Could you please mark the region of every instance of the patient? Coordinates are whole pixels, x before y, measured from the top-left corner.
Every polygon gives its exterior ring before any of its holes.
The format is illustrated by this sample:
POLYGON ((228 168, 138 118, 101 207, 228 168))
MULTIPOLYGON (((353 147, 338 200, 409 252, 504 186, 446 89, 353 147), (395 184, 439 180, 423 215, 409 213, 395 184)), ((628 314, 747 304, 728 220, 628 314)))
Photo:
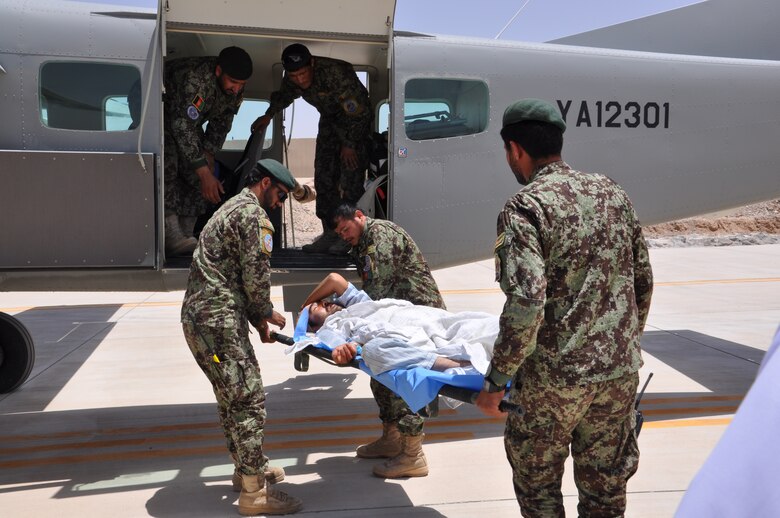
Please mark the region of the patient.
POLYGON ((303 305, 308 308, 309 316, 308 323, 310 331, 316 332, 316 338, 333 349, 332 358, 338 364, 350 363, 358 353, 374 375, 390 370, 417 366, 440 371, 454 368, 465 367, 484 374, 492 356, 492 348, 498 332, 498 316, 477 312, 454 313, 436 308, 414 305, 406 301, 391 299, 373 300, 338 274, 330 273, 309 295, 303 305))

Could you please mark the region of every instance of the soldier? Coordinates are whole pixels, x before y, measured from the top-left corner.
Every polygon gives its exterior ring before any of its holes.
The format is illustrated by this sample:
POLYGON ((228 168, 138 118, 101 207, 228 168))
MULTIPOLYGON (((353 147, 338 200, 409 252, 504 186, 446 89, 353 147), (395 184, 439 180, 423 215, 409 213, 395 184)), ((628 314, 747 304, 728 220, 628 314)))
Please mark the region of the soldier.
POLYGON ((623 516, 626 505, 626 482, 636 472, 639 454, 634 431, 635 421, 633 408, 641 360, 640 339, 648 314, 652 291, 652 271, 641 227, 627 194, 608 177, 575 171, 560 158, 565 124, 555 107, 541 100, 525 99, 511 104, 504 113, 502 135, 508 164, 520 184, 525 186, 507 202, 498 219, 495 249, 496 274, 506 298, 492 361, 476 403, 486 415, 501 416, 498 405, 511 378, 510 400, 523 406, 526 414, 508 416, 504 437, 507 455, 513 470, 514 489, 524 517, 564 516, 560 480, 570 446, 574 461, 574 477, 579 493, 579 516, 623 516))
POLYGON ((331 213, 341 202, 356 203, 364 192, 364 173, 369 161, 369 142, 373 116, 367 91, 357 76, 352 65, 344 61, 311 55, 307 47, 301 44, 293 44, 284 49, 281 59, 286 73, 280 90, 272 93, 270 105, 265 114, 257 119, 252 126, 253 131, 265 129, 275 114, 291 104, 296 98, 301 97, 318 110, 320 117, 315 153, 314 174, 315 189, 317 193, 316 214, 322 222, 323 234, 311 244, 302 247, 304 251, 317 252, 345 253, 348 248, 338 240, 330 224, 331 213))
POLYGON ((164 77, 165 93, 165 161, 164 165, 165 203, 165 242, 167 255, 191 254, 197 242, 192 233, 198 216, 206 212, 208 202, 218 204, 224 191, 219 179, 214 176, 214 156, 221 149, 243 98, 242 93, 247 80, 253 74, 251 57, 240 47, 227 47, 221 51, 218 57, 198 57, 177 59, 166 64, 164 77), (204 132, 203 123, 208 123, 204 132))
MULTIPOLYGON (((389 221, 372 219, 366 216, 352 205, 342 203, 333 213, 333 224, 339 237, 352 246, 350 253, 357 263, 363 282, 363 290, 374 300, 389 298, 406 300, 414 304, 446 309, 437 285, 421 252, 410 236, 399 226, 389 221)), ((374 467, 373 472, 376 476, 390 478, 413 476, 426 476, 428 472, 427 460, 421 447, 424 437, 423 431, 424 419, 408 407, 403 400, 386 387, 372 378, 370 384, 373 393, 380 410, 379 416, 383 424, 382 437, 368 444, 359 446, 356 451, 357 456, 364 458, 389 458, 385 462, 374 467)))
POLYGON ((265 395, 259 368, 248 334, 250 323, 257 329, 263 342, 271 342, 268 324, 284 327, 285 317, 275 311, 270 300, 270 276, 269 261, 273 246, 273 228, 266 211, 281 206, 295 183, 289 171, 275 160, 266 159, 258 162, 247 178, 247 187, 220 207, 204 227, 194 254, 182 309, 181 319, 186 340, 197 362, 213 386, 218 405, 219 415, 230 453, 236 465, 233 481, 234 490, 241 490, 238 509, 241 514, 285 514, 298 511, 302 506, 301 501, 282 492, 270 488, 265 484, 281 481, 284 477, 284 470, 270 466, 263 452, 263 432, 266 415, 264 406, 265 395))

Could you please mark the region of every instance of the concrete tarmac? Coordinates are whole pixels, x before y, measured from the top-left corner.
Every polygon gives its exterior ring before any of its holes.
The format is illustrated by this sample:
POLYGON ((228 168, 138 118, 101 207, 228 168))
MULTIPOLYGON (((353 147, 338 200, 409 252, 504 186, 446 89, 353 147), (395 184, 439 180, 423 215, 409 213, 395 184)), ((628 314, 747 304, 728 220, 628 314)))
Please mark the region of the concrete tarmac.
MULTIPOLYGON (((101 517, 209 517, 237 515, 237 495, 229 484, 233 467, 226 452, 211 388, 189 353, 178 322, 182 292, 163 293, 0 293, 0 311, 14 314, 29 328, 37 347, 36 364, 28 382, 15 392, 0 396, 0 515, 7 517, 56 516, 101 517)), ((751 383, 780 320, 780 245, 713 248, 651 249, 656 286, 643 344, 642 380, 655 373, 641 405, 646 421, 639 440, 641 455, 639 471, 629 482, 628 518, 671 517, 689 483, 729 423, 751 383)), ((312 358, 308 373, 297 372, 280 344, 264 344, 253 335, 267 393, 266 449, 273 465, 284 466, 288 478, 277 487, 303 499, 305 514, 320 518, 413 516, 424 517, 520 516, 502 443, 503 421, 485 417, 470 405, 442 409, 440 417, 427 421, 425 450, 431 470, 429 477, 387 481, 370 475, 374 461, 355 458, 354 446, 377 437, 381 429, 366 375, 354 369, 334 367, 312 358)), ((495 281, 492 260, 434 272, 449 309, 500 312, 504 299, 495 281)), ((568 516, 576 516, 577 493, 568 461, 563 486, 568 516)), ((275 306, 282 307, 280 288, 273 291, 275 306)))

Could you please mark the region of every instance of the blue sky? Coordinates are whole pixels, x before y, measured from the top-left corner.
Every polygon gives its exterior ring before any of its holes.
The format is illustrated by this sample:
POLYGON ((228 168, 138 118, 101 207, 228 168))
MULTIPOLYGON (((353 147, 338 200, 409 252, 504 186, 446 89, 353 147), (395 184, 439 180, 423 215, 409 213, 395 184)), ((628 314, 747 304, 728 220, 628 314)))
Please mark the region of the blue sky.
MULTIPOLYGON (((494 38, 525 3, 523 10, 502 35, 500 39, 542 42, 697 3, 698 0, 530 0, 526 5, 526 0, 396 0, 395 30, 490 38, 494 38)), ((317 112, 302 100, 296 104, 294 131, 296 138, 310 138, 316 136, 317 112)), ((101 0, 106 3, 156 8, 157 0, 101 0)))

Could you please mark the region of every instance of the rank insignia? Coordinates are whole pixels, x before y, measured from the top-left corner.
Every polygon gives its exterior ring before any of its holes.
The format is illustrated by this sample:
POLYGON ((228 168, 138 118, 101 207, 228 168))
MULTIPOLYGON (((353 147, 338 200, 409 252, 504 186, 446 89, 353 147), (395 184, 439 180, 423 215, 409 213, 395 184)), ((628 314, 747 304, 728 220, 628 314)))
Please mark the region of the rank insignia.
POLYGON ((506 234, 505 232, 501 232, 498 236, 497 238, 494 246, 494 250, 497 250, 504 245, 506 238, 506 234))

